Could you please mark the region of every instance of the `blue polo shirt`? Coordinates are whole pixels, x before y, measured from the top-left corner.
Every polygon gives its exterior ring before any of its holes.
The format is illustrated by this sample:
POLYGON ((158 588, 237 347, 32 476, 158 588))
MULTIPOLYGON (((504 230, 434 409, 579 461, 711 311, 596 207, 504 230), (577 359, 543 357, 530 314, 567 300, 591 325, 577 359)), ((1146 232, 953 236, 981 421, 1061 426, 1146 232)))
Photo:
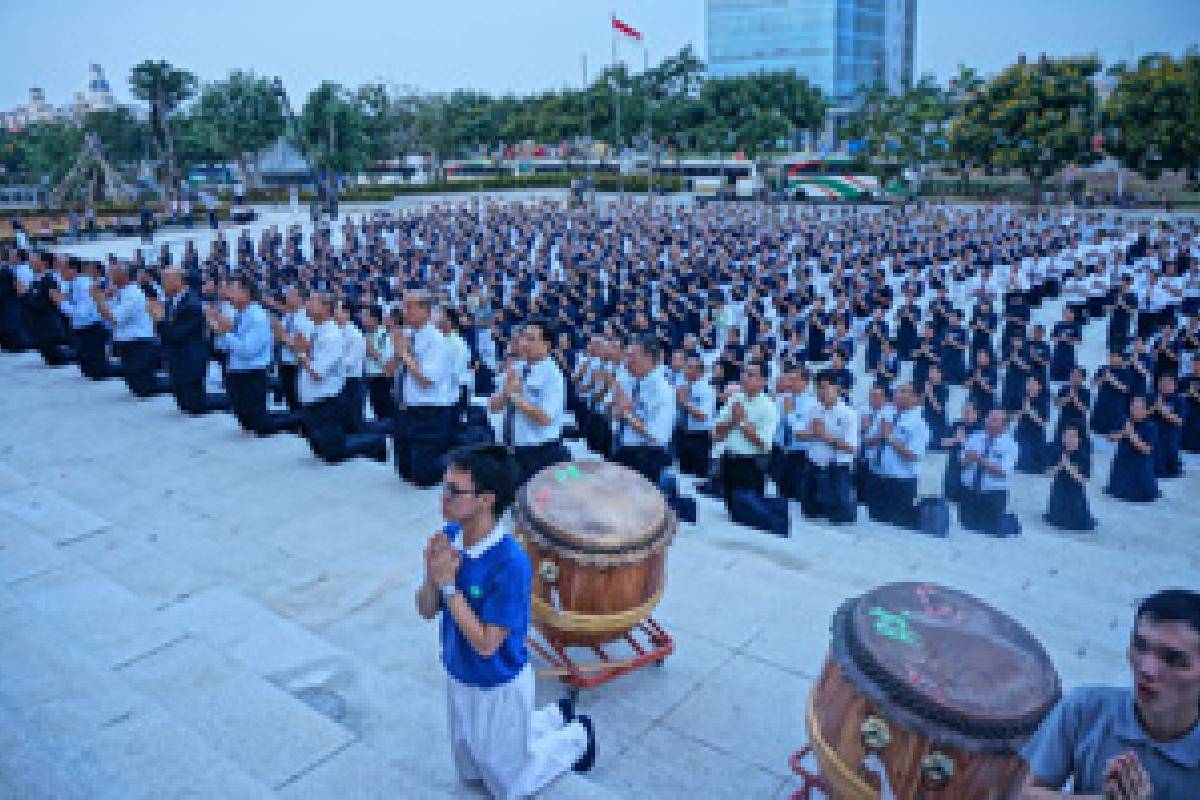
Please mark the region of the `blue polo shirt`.
POLYGON ((463 551, 461 564, 456 577, 456 585, 471 608, 482 622, 507 628, 508 634, 493 656, 484 658, 475 651, 443 604, 441 619, 441 647, 442 663, 449 674, 461 683, 482 688, 498 687, 516 677, 528 662, 526 639, 530 620, 531 566, 525 551, 504 528, 498 526, 488 537, 463 551))
POLYGON ((1056 789, 1064 787, 1069 777, 1073 782, 1073 793, 1102 793, 1104 786, 1104 769, 1110 759, 1128 749, 1136 754, 1153 786, 1155 800, 1194 800, 1200 796, 1200 722, 1181 738, 1168 742, 1156 742, 1145 732, 1137 718, 1132 690, 1127 688, 1086 687, 1075 690, 1061 700, 1022 751, 1031 771, 1040 783, 1056 789))

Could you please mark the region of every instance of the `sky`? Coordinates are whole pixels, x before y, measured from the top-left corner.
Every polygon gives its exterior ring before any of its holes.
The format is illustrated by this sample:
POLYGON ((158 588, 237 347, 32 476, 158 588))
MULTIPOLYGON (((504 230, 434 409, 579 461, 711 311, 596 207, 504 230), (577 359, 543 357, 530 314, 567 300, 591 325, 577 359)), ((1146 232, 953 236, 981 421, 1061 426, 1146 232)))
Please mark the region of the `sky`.
MULTIPOLYGON (((705 50, 704 0, 612 0, 608 4, 576 0, 439 0, 337 0, 317 3, 312 0, 43 0, 0 0, 0 110, 26 103, 30 86, 44 87, 49 103, 61 106, 86 87, 89 63, 102 64, 120 102, 129 102, 129 68, 146 58, 163 59, 193 71, 203 80, 217 80, 236 68, 281 77, 296 107, 321 80, 331 79, 351 86, 374 80, 436 92, 458 88, 519 93, 581 85, 585 59, 591 76, 611 59, 610 12, 643 31, 651 63, 691 43, 702 58, 705 50)), ((989 74, 1014 61, 1018 53, 1061 55, 1097 51, 1105 61, 1127 60, 1152 51, 1179 52, 1200 41, 1200 0, 918 0, 917 71, 948 79, 962 62, 989 74)), ((634 66, 642 64, 641 50, 625 45, 620 54, 634 66)))

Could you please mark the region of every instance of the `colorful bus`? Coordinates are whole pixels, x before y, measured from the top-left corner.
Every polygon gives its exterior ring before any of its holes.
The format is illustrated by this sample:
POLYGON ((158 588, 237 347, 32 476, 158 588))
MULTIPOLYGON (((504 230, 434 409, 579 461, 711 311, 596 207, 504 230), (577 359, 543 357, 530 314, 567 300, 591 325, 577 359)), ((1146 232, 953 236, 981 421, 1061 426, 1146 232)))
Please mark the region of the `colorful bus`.
POLYGON ((785 159, 779 163, 783 169, 789 194, 799 199, 838 200, 854 200, 878 197, 882 191, 878 178, 865 173, 860 162, 848 156, 836 154, 818 155, 807 155, 803 154, 785 159))

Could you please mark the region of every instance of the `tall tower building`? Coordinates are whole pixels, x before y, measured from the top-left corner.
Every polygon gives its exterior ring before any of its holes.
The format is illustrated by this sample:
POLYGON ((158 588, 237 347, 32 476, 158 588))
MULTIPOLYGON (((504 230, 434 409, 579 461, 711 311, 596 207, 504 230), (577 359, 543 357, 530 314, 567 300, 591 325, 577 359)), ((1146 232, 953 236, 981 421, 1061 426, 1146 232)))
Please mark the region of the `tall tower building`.
POLYGON ((88 86, 87 99, 88 110, 92 111, 103 110, 110 110, 115 107, 115 101, 109 84, 100 65, 93 63, 90 67, 90 73, 88 86))
POLYGON ((710 77, 740 76, 757 72, 792 70, 823 90, 837 104, 849 103, 859 88, 881 82, 894 92, 912 84, 915 37, 915 0, 706 0, 707 63, 710 77))

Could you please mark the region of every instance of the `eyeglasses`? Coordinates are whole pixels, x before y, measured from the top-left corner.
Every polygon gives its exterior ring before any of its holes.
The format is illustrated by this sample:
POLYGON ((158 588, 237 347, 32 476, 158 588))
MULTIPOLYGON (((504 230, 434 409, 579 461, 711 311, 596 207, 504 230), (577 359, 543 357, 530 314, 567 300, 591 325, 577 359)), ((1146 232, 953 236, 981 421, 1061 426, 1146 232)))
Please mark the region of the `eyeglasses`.
POLYGON ((446 482, 441 485, 441 491, 443 495, 447 495, 454 497, 478 494, 477 490, 469 489, 462 489, 446 482))

